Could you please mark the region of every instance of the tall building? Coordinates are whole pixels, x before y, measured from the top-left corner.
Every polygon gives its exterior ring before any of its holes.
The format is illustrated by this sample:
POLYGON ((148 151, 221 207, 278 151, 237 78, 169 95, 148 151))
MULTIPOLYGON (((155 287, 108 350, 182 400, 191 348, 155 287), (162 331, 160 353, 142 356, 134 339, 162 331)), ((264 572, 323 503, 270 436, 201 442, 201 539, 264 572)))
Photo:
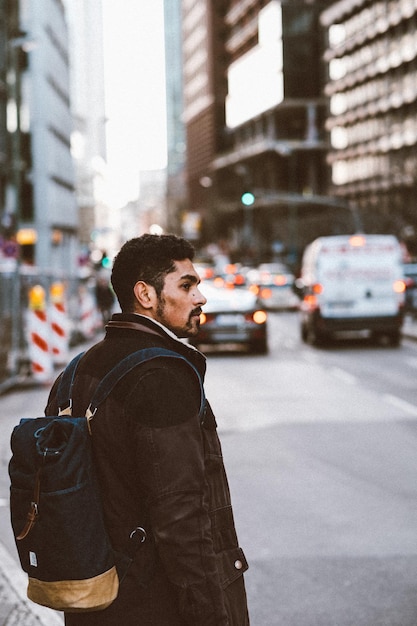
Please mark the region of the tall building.
POLYGON ((9 43, 16 54, 11 60, 11 71, 14 75, 10 92, 10 102, 15 112, 7 121, 12 137, 13 157, 19 165, 10 186, 6 209, 14 215, 21 245, 22 261, 34 264, 43 272, 50 273, 60 270, 68 274, 75 272, 78 246, 77 235, 78 218, 74 187, 74 173, 70 147, 72 121, 70 104, 68 34, 64 6, 61 0, 33 0, 29 2, 10 2, 16 22, 16 34, 9 43))
POLYGON ((362 0, 339 0, 322 13, 321 21, 328 33, 328 42, 325 57, 329 70, 325 92, 331 104, 327 126, 331 138, 330 157, 332 193, 336 196, 358 205, 365 228, 368 232, 388 232, 396 234, 406 241, 411 252, 417 255, 417 216, 415 207, 417 188, 417 3, 413 0, 372 1, 362 0))
POLYGON ((324 127, 326 116, 326 100, 323 94, 325 74, 321 58, 324 48, 324 31, 320 28, 319 15, 330 2, 309 0, 234 0, 213 2, 194 0, 183 0, 184 117, 187 136, 187 179, 190 210, 198 211, 202 217, 202 241, 224 237, 239 257, 267 259, 280 254, 293 264, 309 237, 352 227, 352 216, 349 209, 327 197, 328 171, 326 163, 327 138, 324 127))
POLYGON ((186 175, 188 212, 191 216, 185 216, 186 223, 190 219, 203 226, 200 236, 204 239, 215 235, 215 227, 212 211, 213 184, 212 163, 216 155, 222 149, 225 118, 224 108, 227 89, 225 71, 225 54, 223 33, 224 29, 223 23, 225 2, 214 2, 210 0, 182 0, 182 16, 184 103, 183 119, 186 131, 186 175), (196 214, 201 215, 201 222, 193 219, 196 214))
POLYGON ((182 52, 181 41, 181 0, 164 0, 165 63, 166 67, 166 100, 167 122, 167 172, 166 193, 167 229, 173 232, 181 232, 181 216, 185 209, 186 188, 185 183, 185 149, 186 145, 185 128, 182 118, 183 108, 182 52))
POLYGON ((8 230, 7 217, 3 213, 5 198, 5 192, 7 180, 8 151, 7 144, 7 101, 8 97, 7 82, 8 52, 7 40, 8 38, 8 21, 6 0, 0 0, 0 220, 0 232, 2 236, 2 241, 1 248, 3 248, 3 243, 8 230))
POLYGON ((95 232, 105 232, 109 227, 109 210, 104 198, 104 182, 106 174, 106 127, 103 42, 103 15, 102 0, 87 2, 83 0, 65 0, 66 12, 69 32, 70 78, 71 108, 74 125, 71 144, 75 167, 75 186, 78 208, 78 235, 82 253, 87 255, 94 245, 92 238, 95 232))

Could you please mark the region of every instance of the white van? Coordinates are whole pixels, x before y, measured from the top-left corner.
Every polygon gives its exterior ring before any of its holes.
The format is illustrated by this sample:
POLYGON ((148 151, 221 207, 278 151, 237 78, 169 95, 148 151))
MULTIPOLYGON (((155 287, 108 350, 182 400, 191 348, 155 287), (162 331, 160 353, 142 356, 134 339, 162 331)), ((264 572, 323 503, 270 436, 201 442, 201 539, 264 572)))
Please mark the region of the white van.
POLYGON ((303 299, 300 305, 301 317, 301 335, 303 340, 311 344, 319 344, 338 331, 370 331, 376 338, 386 336, 392 345, 399 345, 404 314, 405 294, 405 283, 403 274, 402 251, 399 241, 393 235, 370 235, 357 234, 320 237, 307 246, 302 259, 301 280, 303 287, 303 299))

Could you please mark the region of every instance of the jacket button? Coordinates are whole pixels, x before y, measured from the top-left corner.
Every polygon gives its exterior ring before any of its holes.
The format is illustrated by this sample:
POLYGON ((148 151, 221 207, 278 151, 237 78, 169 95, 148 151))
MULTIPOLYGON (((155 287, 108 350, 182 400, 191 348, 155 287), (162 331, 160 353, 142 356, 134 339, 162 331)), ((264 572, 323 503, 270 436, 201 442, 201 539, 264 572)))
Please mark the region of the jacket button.
POLYGON ((234 567, 238 570, 242 569, 243 567, 243 565, 241 561, 240 560, 236 560, 234 564, 234 567))

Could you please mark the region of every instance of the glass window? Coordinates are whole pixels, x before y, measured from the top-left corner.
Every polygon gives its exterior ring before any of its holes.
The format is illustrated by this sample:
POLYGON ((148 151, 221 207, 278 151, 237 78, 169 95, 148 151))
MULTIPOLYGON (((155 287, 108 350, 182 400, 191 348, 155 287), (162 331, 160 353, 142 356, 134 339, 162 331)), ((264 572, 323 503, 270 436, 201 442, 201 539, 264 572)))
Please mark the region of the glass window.
POLYGON ((330 138, 331 144, 334 149, 343 149, 347 148, 348 144, 348 134, 345 128, 341 127, 336 127, 332 129, 330 138))
POLYGON ((329 75, 331 80, 338 80, 342 78, 346 75, 346 63, 344 58, 340 59, 332 59, 329 64, 329 75))
POLYGON ((334 24, 330 26, 328 33, 330 47, 335 48, 340 45, 344 43, 346 38, 346 29, 344 24, 334 24))

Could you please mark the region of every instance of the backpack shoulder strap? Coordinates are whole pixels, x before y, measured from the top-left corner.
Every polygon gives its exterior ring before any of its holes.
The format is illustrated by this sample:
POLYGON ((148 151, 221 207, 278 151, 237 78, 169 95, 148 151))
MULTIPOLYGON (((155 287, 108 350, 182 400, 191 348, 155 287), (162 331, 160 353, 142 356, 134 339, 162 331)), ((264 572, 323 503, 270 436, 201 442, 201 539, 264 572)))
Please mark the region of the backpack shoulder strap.
POLYGON ((76 370, 80 360, 84 353, 85 352, 81 352, 72 359, 63 372, 57 391, 57 402, 60 414, 64 413, 67 414, 71 414, 72 402, 72 390, 74 382, 76 370))
POLYGON ((108 396, 114 387, 124 376, 138 365, 145 362, 162 357, 179 359, 187 363, 195 374, 199 383, 201 400, 200 404, 199 417, 201 419, 204 411, 205 399, 204 389, 201 377, 196 367, 187 359, 178 353, 164 348, 156 347, 142 349, 132 353, 120 361, 101 381, 97 387, 86 413, 87 418, 91 418, 95 413, 98 407, 108 396))

